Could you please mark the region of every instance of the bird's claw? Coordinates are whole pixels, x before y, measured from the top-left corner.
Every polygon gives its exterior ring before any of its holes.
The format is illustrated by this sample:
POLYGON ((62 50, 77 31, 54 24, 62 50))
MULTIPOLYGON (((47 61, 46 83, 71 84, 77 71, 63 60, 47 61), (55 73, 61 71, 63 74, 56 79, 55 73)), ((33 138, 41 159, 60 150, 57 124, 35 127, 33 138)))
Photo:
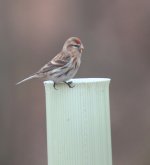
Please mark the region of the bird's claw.
POLYGON ((56 83, 54 82, 53 86, 55 90, 59 90, 56 88, 56 83))
POLYGON ((75 87, 75 85, 71 86, 71 85, 73 82, 72 81, 68 82, 64 82, 66 81, 63 82, 69 86, 69 88, 71 88, 75 87))
MULTIPOLYGON (((64 81, 64 83, 68 85, 69 88, 74 88, 76 86, 74 85, 72 86, 73 81, 72 83, 72 81, 68 82, 64 81)), ((53 86, 55 90, 59 90, 56 88, 56 83, 54 82, 53 86)))

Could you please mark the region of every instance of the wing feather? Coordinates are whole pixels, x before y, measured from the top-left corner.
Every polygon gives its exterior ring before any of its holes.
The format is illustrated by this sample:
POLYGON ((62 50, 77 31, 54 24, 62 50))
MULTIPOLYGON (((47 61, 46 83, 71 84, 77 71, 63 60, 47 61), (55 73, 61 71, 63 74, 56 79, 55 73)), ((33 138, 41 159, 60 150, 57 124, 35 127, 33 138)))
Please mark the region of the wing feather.
POLYGON ((72 58, 68 55, 62 55, 61 53, 56 56, 49 62, 40 69, 37 73, 37 74, 44 73, 51 71, 60 67, 65 67, 71 59, 72 58))

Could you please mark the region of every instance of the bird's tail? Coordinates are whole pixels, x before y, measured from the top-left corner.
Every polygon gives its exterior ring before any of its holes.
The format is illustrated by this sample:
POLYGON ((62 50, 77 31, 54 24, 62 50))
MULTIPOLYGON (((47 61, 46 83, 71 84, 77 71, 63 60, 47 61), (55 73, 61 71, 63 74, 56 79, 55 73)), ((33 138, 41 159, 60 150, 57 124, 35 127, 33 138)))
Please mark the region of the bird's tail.
POLYGON ((29 77, 24 79, 16 84, 17 85, 18 85, 24 82, 34 78, 37 78, 37 75, 35 74, 29 77))

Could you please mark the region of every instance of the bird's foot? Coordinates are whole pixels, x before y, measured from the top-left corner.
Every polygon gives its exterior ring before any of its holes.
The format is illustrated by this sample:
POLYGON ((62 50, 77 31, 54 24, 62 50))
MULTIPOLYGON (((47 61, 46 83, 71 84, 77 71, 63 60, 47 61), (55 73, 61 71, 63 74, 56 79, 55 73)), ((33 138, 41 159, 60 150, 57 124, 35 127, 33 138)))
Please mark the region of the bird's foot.
POLYGON ((74 83, 72 81, 68 82, 65 81, 63 82, 69 86, 69 88, 72 88, 76 86, 74 84, 73 86, 70 84, 74 83))
POLYGON ((54 89, 59 90, 56 88, 56 84, 55 81, 53 85, 54 89))

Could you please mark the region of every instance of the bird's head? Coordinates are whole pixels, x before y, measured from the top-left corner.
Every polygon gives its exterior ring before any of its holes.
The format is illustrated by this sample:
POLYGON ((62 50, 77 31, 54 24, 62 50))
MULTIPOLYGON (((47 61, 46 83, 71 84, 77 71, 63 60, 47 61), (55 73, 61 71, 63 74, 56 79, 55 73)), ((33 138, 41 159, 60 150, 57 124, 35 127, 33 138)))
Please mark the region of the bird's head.
POLYGON ((63 51, 72 52, 76 52, 81 54, 84 49, 84 47, 81 41, 78 37, 72 37, 67 40, 66 41, 64 44, 63 49, 63 51))

